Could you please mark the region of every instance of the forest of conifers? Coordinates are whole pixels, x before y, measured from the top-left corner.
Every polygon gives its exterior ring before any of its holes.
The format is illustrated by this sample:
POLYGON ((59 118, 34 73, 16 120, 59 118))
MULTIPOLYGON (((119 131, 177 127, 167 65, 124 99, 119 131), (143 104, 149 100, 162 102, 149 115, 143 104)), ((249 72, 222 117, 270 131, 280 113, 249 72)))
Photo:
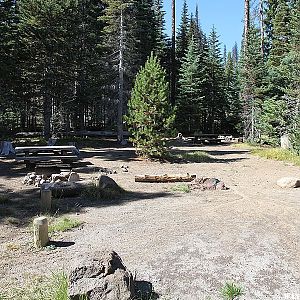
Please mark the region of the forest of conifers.
POLYGON ((278 144, 283 134, 289 134, 294 150, 300 150, 300 0, 265 0, 255 1, 245 0, 245 10, 243 43, 230 50, 222 47, 215 27, 208 34, 202 31, 197 8, 191 15, 185 1, 176 32, 176 39, 169 38, 165 33, 164 13, 162 0, 0 0, 0 133, 11 133, 22 131, 43 131, 46 137, 56 132, 67 132, 77 130, 117 130, 125 115, 136 75, 152 52, 156 55, 165 70, 170 89, 169 98, 170 106, 176 107, 175 129, 184 134, 190 134, 195 132, 240 134, 250 141, 274 145, 278 144))

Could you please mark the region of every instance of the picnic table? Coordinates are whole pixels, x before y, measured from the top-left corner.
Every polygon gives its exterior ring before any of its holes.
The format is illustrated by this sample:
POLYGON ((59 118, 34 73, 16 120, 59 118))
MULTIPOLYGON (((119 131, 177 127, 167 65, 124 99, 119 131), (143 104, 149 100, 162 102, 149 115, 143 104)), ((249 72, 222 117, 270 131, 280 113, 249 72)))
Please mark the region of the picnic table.
POLYGON ((34 164, 40 162, 56 161, 60 161, 64 163, 67 163, 75 161, 79 159, 79 155, 80 153, 78 149, 74 146, 27 146, 23 147, 15 147, 16 157, 16 161, 24 161, 27 165, 34 164))
POLYGON ((195 133, 194 136, 194 143, 200 142, 211 143, 220 143, 222 142, 222 138, 219 137, 219 134, 211 134, 195 133))

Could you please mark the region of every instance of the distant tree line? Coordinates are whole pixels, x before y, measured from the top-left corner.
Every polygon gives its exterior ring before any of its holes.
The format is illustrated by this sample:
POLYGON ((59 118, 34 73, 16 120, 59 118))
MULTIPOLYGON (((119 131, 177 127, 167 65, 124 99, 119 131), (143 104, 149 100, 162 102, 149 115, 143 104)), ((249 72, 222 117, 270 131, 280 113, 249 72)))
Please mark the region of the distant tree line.
POLYGON ((299 147, 300 133, 299 101, 300 95, 299 5, 300 0, 245 0, 245 24, 244 37, 240 56, 237 45, 229 51, 222 48, 215 27, 207 36, 202 30, 197 7, 194 13, 190 14, 185 0, 176 36, 176 53, 174 61, 172 42, 166 35, 162 0, 0 0, 0 132, 13 132, 21 130, 43 131, 46 138, 54 132, 68 132, 72 130, 117 130, 121 141, 123 136, 124 120, 136 75, 153 52, 166 72, 166 79, 175 91, 174 99, 168 98, 170 109, 175 114, 174 127, 184 134, 191 134, 195 132, 243 134, 250 141, 278 145, 280 136, 286 133, 290 134, 294 148, 299 147))
POLYGON ((300 0, 260 0, 259 3, 249 0, 245 0, 245 28, 240 71, 241 97, 243 105, 243 125, 245 137, 250 141, 274 145, 279 145, 281 135, 288 134, 294 150, 299 153, 300 147, 300 0))

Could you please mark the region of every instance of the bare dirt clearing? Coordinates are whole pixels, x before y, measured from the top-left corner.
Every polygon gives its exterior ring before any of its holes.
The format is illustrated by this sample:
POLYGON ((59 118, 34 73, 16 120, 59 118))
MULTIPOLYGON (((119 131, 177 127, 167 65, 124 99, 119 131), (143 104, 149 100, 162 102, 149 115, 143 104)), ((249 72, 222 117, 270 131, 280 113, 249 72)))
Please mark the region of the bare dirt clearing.
MULTIPOLYGON (((246 292, 242 299, 300 299, 300 189, 283 190, 276 186, 277 179, 286 176, 299 177, 300 169, 284 163, 262 159, 252 156, 246 151, 225 146, 179 148, 183 151, 205 150, 214 158, 208 163, 186 163, 177 164, 142 161, 135 158, 133 148, 119 148, 87 149, 82 152, 86 160, 98 166, 116 169, 119 173, 111 175, 124 189, 135 192, 135 196, 119 203, 83 207, 79 213, 71 216, 85 222, 83 227, 60 235, 54 238, 76 243, 69 247, 62 247, 52 251, 36 251, 31 248, 31 232, 29 227, 6 224, 9 211, 2 211, 0 215, 0 248, 1 252, 0 271, 0 291, 5 292, 8 287, 19 285, 37 276, 65 269, 79 256, 94 249, 105 247, 113 249, 121 256, 129 269, 137 273, 137 278, 150 281, 162 299, 205 299, 208 295, 213 299, 220 299, 219 290, 226 280, 240 283, 246 292), (194 191, 187 193, 172 192, 171 187, 177 184, 135 183, 133 176, 147 174, 166 174, 188 173, 217 178, 223 181, 230 189, 226 191, 194 191), (125 173, 121 168, 123 164, 127 164, 129 172, 125 173)), ((26 171, 10 161, 1 160, 0 191, 14 192, 14 197, 23 197, 29 195, 24 201, 33 197, 32 188, 22 186, 21 180, 26 171)), ((83 172, 82 176, 87 178, 92 175, 83 172)))

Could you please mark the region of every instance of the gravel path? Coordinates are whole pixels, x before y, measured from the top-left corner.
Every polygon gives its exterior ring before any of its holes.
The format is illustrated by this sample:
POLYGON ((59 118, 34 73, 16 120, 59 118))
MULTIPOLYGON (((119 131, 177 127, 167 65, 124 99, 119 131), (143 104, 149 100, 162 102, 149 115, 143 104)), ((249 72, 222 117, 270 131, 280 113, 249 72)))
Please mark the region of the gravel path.
MULTIPOLYGON (((249 155, 247 151, 236 149, 229 146, 180 148, 183 151, 206 150, 216 159, 211 163, 174 164, 143 161, 134 158, 131 149, 104 149, 85 151, 88 160, 97 166, 117 168, 119 172, 111 176, 124 188, 136 192, 135 199, 114 205, 101 207, 86 207, 83 212, 72 216, 85 222, 83 227, 63 234, 60 239, 76 242, 73 246, 57 249, 53 251, 35 251, 30 248, 31 233, 29 229, 10 225, 0 224, 0 290, 4 291, 8 286, 20 284, 44 273, 48 274, 59 269, 66 269, 78 256, 82 256, 87 252, 104 247, 116 250, 130 270, 136 273, 138 279, 150 281, 153 285, 156 292, 163 296, 159 299, 208 299, 221 299, 219 291, 226 281, 233 281, 243 286, 246 294, 240 299, 300 299, 300 189, 284 190, 276 186, 276 180, 285 176, 300 176, 300 169, 285 163, 266 160, 249 155), (158 184, 134 183, 134 175, 142 174, 188 173, 203 176, 221 178, 230 189, 226 191, 193 191, 187 194, 171 191, 170 187, 177 184, 158 184), (128 173, 121 172, 122 163, 128 165, 128 173), (16 250, 8 249, 9 245, 15 245, 16 250)), ((0 186, 9 186, 10 181, 1 175, 0 186)), ((18 190, 17 182, 13 181, 14 188, 18 190)))

